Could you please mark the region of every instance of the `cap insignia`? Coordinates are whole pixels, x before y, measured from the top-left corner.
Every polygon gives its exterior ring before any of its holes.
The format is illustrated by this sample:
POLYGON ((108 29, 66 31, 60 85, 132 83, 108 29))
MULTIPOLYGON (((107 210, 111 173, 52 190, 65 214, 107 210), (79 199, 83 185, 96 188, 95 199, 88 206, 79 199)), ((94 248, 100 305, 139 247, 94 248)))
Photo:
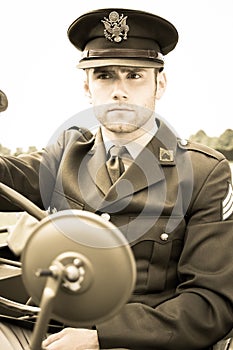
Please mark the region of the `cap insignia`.
POLYGON ((109 18, 104 17, 104 18, 105 19, 100 21, 104 24, 105 29, 104 30, 104 34, 107 39, 113 42, 113 41, 117 43, 121 42, 123 40, 127 40, 127 34, 129 30, 129 26, 126 24, 127 16, 122 15, 124 14, 119 15, 117 11, 113 11, 109 14, 109 18))

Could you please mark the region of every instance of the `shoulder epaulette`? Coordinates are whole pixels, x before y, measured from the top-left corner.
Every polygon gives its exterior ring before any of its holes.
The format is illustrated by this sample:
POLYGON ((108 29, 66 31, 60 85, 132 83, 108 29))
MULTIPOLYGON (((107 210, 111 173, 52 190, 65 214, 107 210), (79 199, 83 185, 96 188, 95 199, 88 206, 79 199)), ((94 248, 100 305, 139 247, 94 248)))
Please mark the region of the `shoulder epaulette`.
POLYGON ((87 141, 89 141, 93 136, 93 135, 90 131, 89 129, 83 127, 73 126, 67 129, 70 130, 75 130, 79 132, 85 139, 87 141))
POLYGON ((193 142, 189 140, 178 139, 178 146, 183 149, 185 149, 191 151, 199 152, 214 158, 220 160, 224 159, 225 157, 223 154, 216 150, 203 144, 195 142, 193 142))

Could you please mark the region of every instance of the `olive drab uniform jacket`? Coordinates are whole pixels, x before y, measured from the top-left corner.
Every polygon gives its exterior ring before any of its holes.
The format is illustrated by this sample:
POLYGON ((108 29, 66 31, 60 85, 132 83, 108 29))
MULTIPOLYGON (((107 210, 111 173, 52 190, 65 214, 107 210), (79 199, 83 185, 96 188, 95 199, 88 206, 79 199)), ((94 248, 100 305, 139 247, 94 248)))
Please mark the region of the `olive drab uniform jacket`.
MULTIPOLYGON (((100 215, 107 214, 110 219, 123 233, 129 241, 136 260, 137 268, 137 280, 135 289, 129 301, 117 315, 107 322, 96 325, 101 348, 155 349, 178 350, 207 349, 228 333, 233 325, 233 199, 230 167, 223 155, 205 146, 179 140, 163 122, 158 121, 158 132, 116 183, 112 187, 105 165, 106 155, 100 132, 93 136, 89 131, 76 128, 65 131, 55 144, 49 146, 42 151, 18 157, 5 157, 0 159, 0 180, 22 193, 42 208, 59 211, 70 208, 92 211, 100 215)), ((10 210, 10 205, 1 199, 0 210, 10 210)))

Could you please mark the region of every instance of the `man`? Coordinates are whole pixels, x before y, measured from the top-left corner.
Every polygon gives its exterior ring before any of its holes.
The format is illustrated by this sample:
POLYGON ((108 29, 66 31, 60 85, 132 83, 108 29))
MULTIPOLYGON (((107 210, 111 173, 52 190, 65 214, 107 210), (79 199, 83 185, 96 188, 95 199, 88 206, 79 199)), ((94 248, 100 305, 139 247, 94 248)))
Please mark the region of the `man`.
POLYGON ((233 323, 233 256, 230 248, 233 243, 233 205, 231 175, 228 163, 222 154, 206 147, 178 139, 163 121, 156 119, 154 113, 155 103, 162 95, 166 86, 166 79, 163 69, 165 56, 177 45, 178 35, 173 25, 164 19, 145 12, 123 9, 102 9, 85 14, 77 19, 68 30, 69 39, 83 54, 78 66, 86 71, 85 91, 94 107, 95 114, 101 126, 95 135, 76 126, 64 132, 58 141, 41 152, 14 158, 1 159, 1 180, 21 192, 42 208, 58 211, 69 208, 88 210, 108 218, 124 233, 131 245, 137 264, 137 282, 134 292, 129 301, 118 314, 107 322, 95 325, 95 329, 66 328, 62 331, 49 336, 42 344, 46 350, 103 349, 113 348, 175 350, 210 349, 231 330, 233 323))

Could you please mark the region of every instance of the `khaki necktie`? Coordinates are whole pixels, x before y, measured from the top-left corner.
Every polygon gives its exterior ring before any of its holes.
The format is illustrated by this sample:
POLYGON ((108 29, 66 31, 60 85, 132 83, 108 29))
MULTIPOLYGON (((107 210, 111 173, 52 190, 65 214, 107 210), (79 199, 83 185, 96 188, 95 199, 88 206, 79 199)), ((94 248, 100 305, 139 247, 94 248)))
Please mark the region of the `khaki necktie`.
POLYGON ((109 156, 111 157, 107 160, 106 165, 113 185, 117 180, 121 175, 124 171, 124 166, 121 156, 124 151, 124 147, 114 146, 112 146, 109 151, 109 156))

